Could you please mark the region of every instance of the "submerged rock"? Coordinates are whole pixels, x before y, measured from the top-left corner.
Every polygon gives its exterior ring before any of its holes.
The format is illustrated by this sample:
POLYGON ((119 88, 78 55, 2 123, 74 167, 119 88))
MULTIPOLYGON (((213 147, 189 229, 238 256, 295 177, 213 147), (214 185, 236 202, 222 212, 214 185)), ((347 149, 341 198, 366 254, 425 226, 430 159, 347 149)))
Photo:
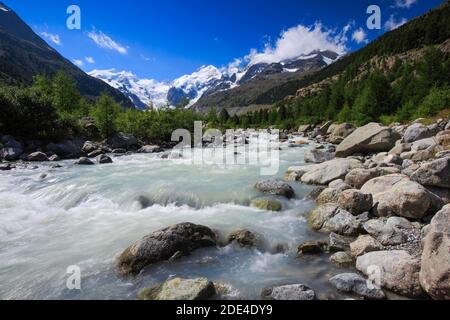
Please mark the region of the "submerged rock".
POLYGON ((425 228, 425 234, 423 242, 424 246, 420 275, 420 282, 423 288, 433 299, 450 300, 450 205, 447 205, 439 212, 435 216, 428 227, 425 228))
POLYGON ((130 274, 137 274, 145 267, 149 265, 168 260, 179 251, 186 255, 199 248, 215 246, 217 242, 215 233, 207 227, 190 223, 181 223, 168 228, 156 231, 140 240, 129 247, 120 255, 117 265, 119 272, 125 275, 130 274))
POLYGON ((258 241, 258 237, 250 231, 245 229, 241 230, 238 230, 231 233, 228 237, 228 243, 237 243, 239 246, 244 247, 254 247, 257 245, 258 241))
POLYGON ((256 183, 255 188, 261 192, 274 195, 283 196, 289 199, 295 197, 295 193, 293 189, 290 185, 283 181, 279 180, 267 180, 256 183))
POLYGON ((150 288, 145 289, 140 292, 138 296, 138 300, 170 300, 174 301, 181 300, 206 300, 214 296, 216 292, 214 284, 206 278, 189 279, 176 278, 166 281, 164 284, 150 288))
POLYGON ((96 158, 97 163, 102 164, 109 164, 113 163, 113 160, 108 156, 104 154, 100 155, 96 158))
POLYGON ((289 285, 267 288, 263 289, 261 295, 262 299, 267 300, 280 300, 285 301, 292 300, 292 301, 296 300, 298 301, 315 300, 316 296, 314 291, 309 287, 305 285, 301 284, 292 284, 294 285, 289 285))
POLYGON ((81 165, 94 165, 94 163, 89 159, 85 157, 81 157, 76 163, 76 164, 81 165))
POLYGON ((261 210, 278 212, 282 210, 282 205, 279 201, 268 198, 259 198, 252 200, 251 205, 253 207, 261 210))
POLYGON ((302 244, 298 247, 298 254, 303 254, 301 255, 310 254, 319 254, 327 250, 328 244, 327 242, 323 241, 309 241, 311 242, 306 242, 302 244))
POLYGON ((371 283, 361 276, 357 274, 353 273, 346 273, 337 275, 330 279, 330 283, 338 290, 345 293, 353 293, 363 297, 367 299, 374 300, 378 300, 385 299, 386 297, 383 291, 377 286, 371 283))

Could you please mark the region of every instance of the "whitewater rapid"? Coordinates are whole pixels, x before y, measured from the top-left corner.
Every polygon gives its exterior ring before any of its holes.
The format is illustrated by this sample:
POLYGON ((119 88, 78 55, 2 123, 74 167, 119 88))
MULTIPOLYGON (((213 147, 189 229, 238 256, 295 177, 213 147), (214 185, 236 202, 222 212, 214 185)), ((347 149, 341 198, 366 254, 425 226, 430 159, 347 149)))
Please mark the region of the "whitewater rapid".
MULTIPOLYGON (((260 195, 254 188, 254 183, 261 179, 259 165, 238 165, 227 167, 216 165, 194 165, 187 159, 163 159, 158 155, 134 155, 115 157, 112 165, 74 166, 72 161, 63 161, 60 168, 53 168, 51 163, 38 164, 38 168, 27 167, 0 173, 0 299, 134 299, 140 290, 164 281, 173 276, 190 277, 206 277, 234 288, 226 298, 247 298, 258 299, 262 288, 273 285, 303 283, 312 286, 321 296, 337 295, 328 283, 330 277, 344 271, 332 267, 328 262, 328 256, 298 258, 296 253, 299 243, 326 237, 308 230, 305 214, 316 205, 305 197, 312 187, 292 183, 298 197, 293 200, 282 200, 284 209, 280 214, 249 208, 250 201, 260 195), (126 247, 153 231, 181 222, 190 222, 205 225, 217 231, 224 237, 231 231, 246 228, 260 235, 264 240, 264 247, 257 249, 242 249, 231 245, 220 249, 212 248, 197 251, 192 255, 172 264, 165 263, 150 267, 136 278, 122 278, 114 270, 115 259, 126 247), (69 290, 66 286, 68 266, 79 266, 82 273, 81 290, 69 290), (274 253, 274 248, 281 245, 289 249, 284 253, 274 253)), ((315 145, 289 149, 285 143, 280 152, 280 168, 277 177, 282 177, 289 166, 303 164, 304 151, 315 145)))

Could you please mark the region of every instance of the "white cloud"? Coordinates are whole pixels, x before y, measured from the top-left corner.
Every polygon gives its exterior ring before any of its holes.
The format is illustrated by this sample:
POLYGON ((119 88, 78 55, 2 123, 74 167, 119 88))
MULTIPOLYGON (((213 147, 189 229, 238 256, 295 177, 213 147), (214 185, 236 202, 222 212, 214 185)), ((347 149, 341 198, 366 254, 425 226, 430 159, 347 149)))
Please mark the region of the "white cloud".
POLYGON ((51 34, 47 32, 41 32, 41 35, 53 43, 59 46, 63 45, 62 44, 60 37, 58 34, 51 34))
POLYGON ((81 67, 85 64, 84 63, 82 60, 76 59, 71 60, 73 61, 73 63, 79 67, 81 67))
POLYGON ((346 34, 351 26, 346 26, 342 32, 331 30, 323 26, 320 22, 316 22, 313 26, 309 26, 299 25, 284 31, 280 35, 274 46, 268 43, 262 52, 258 52, 255 48, 244 58, 252 65, 259 63, 270 63, 279 62, 284 60, 296 58, 302 55, 308 55, 314 51, 321 50, 321 51, 328 50, 343 54, 347 51, 346 42, 346 34))
POLYGON ((413 5, 419 1, 417 0, 395 0, 395 2, 394 7, 401 8, 406 8, 408 9, 413 5))
POLYGON ((87 62, 91 64, 95 64, 95 59, 92 57, 89 56, 85 57, 86 62, 87 62))
POLYGON ((409 21, 405 18, 401 18, 400 20, 396 20, 394 16, 395 15, 391 15, 388 21, 386 21, 385 25, 385 29, 388 31, 394 30, 408 22, 409 21))
POLYGON ((105 34, 101 31, 96 31, 95 29, 87 33, 88 37, 94 41, 98 46, 102 48, 116 51, 119 53, 124 55, 128 53, 128 51, 126 47, 115 41, 109 36, 105 34))
POLYGON ((352 35, 352 39, 359 44, 363 43, 367 43, 370 41, 368 41, 366 32, 361 28, 358 28, 360 29, 354 31, 352 35))

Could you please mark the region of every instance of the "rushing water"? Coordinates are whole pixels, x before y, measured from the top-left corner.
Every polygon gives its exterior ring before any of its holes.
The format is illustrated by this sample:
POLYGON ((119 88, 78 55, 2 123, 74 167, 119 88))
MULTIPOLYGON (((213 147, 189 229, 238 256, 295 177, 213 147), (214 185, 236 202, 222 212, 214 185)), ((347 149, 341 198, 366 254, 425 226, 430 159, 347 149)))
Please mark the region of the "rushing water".
MULTIPOLYGON (((328 262, 328 256, 297 258, 296 249, 301 242, 325 237, 309 231, 304 214, 314 207, 314 203, 304 197, 311 187, 293 183, 298 198, 288 201, 282 199, 284 207, 281 213, 266 212, 248 207, 250 200, 260 195, 253 187, 255 182, 265 178, 260 176, 260 167, 256 165, 238 165, 225 167, 217 165, 194 165, 187 159, 162 159, 157 155, 131 155, 113 158, 114 164, 82 167, 73 165, 73 161, 61 161, 62 168, 52 168, 50 164, 40 164, 36 169, 28 168, 0 173, 0 299, 134 299, 141 289, 164 281, 173 276, 190 277, 204 276, 233 287, 228 298, 258 298, 262 288, 272 285, 303 283, 312 286, 320 296, 337 295, 327 282, 330 277, 346 270, 333 268, 328 262), (132 243, 155 230, 182 222, 190 222, 205 225, 218 231, 223 236, 236 229, 246 228, 260 235, 265 242, 262 249, 241 249, 233 245, 218 249, 214 248, 203 249, 175 263, 165 263, 146 268, 137 278, 122 278, 115 272, 114 265, 116 257, 132 243), (72 265, 80 266, 82 273, 81 290, 67 290, 66 283, 68 276, 66 269, 72 265), (281 244, 289 248, 285 253, 273 254, 271 248, 281 244), (146 201, 142 207, 142 196, 146 201)), ((290 149, 284 144, 280 153, 280 169, 277 177, 281 177, 289 166, 302 164, 305 150, 314 146, 290 149)))

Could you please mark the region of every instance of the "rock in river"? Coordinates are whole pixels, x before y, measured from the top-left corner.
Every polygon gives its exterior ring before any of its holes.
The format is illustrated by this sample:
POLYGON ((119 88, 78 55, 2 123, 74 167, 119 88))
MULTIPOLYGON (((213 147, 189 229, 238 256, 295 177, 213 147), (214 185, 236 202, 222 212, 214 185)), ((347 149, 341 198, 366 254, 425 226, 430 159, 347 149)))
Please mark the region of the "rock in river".
POLYGON ((328 204, 320 206, 311 212, 309 219, 309 223, 312 229, 318 231, 328 233, 334 233, 347 236, 351 236, 358 235, 361 228, 361 222, 354 216, 350 213, 342 209, 335 205, 331 204, 328 204))
POLYGON ((267 300, 280 300, 284 301, 293 300, 303 301, 310 300, 315 300, 316 296, 314 291, 309 287, 305 285, 301 284, 295 284, 291 285, 288 285, 268 288, 264 289, 261 294, 262 299, 267 300))
POLYGON ((164 284, 150 288, 146 288, 139 293, 138 298, 140 300, 169 300, 173 301, 184 300, 206 300, 214 296, 216 292, 214 284, 206 278, 189 279, 176 278, 166 281, 164 284))
POLYGON ((283 196, 290 199, 295 197, 295 193, 293 189, 290 185, 285 182, 281 180, 267 180, 256 183, 255 188, 261 192, 274 195, 283 196))
POLYGON ((125 274, 137 274, 145 267, 149 265, 168 260, 176 253, 180 252, 186 255, 199 248, 215 246, 217 242, 215 233, 207 227, 190 223, 181 223, 168 228, 156 231, 140 240, 129 247, 120 255, 117 265, 120 273, 125 274))
POLYGON ((277 212, 282 210, 282 206, 281 202, 278 201, 273 199, 267 198, 259 198, 252 200, 251 205, 253 207, 262 210, 269 211, 273 211, 277 212))

